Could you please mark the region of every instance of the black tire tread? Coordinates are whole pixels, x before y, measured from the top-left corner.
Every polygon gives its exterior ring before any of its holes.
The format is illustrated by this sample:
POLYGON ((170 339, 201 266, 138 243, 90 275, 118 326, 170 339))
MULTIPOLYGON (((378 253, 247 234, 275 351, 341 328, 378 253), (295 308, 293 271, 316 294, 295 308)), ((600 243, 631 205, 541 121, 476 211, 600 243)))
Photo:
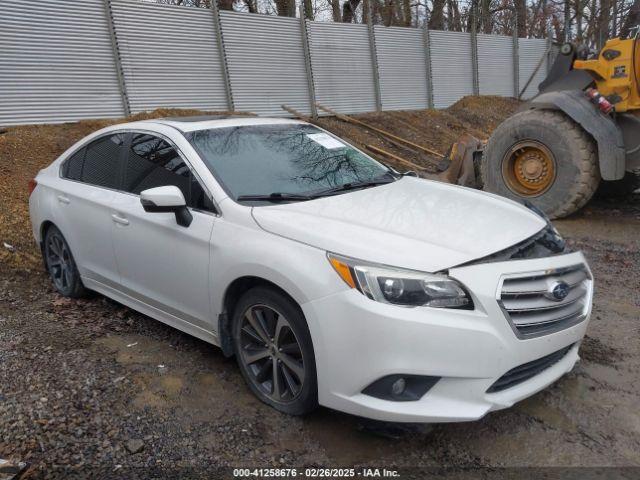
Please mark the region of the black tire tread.
MULTIPOLYGON (((485 152, 487 158, 496 154, 502 156, 503 152, 493 152, 492 140, 506 135, 524 125, 529 124, 533 121, 545 123, 562 132, 570 149, 576 153, 573 162, 577 168, 579 173, 566 195, 567 201, 546 212, 550 218, 559 218, 567 216, 583 207, 591 198, 595 192, 600 182, 600 174, 597 159, 597 148, 595 142, 584 129, 561 112, 548 110, 528 110, 516 114, 504 121, 494 132, 489 140, 485 152)), ((488 169, 496 167, 491 162, 483 161, 480 169, 482 181, 486 187, 489 180, 488 169)), ((563 159, 556 159, 556 161, 563 161, 563 159)))

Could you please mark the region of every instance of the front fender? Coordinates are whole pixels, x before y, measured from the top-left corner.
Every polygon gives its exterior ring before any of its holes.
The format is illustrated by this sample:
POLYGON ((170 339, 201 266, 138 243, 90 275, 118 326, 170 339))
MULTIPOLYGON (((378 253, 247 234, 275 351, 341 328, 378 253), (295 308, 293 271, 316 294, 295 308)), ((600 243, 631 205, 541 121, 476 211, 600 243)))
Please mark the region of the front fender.
POLYGON ((609 181, 622 179, 625 174, 625 146, 622 131, 612 118, 600 112, 590 101, 581 90, 570 90, 566 91, 555 91, 541 94, 530 101, 526 108, 533 109, 560 110, 577 123, 594 138, 597 144, 600 173, 603 180, 609 181))
POLYGON ((226 221, 221 217, 214 227, 212 236, 211 271, 212 312, 216 317, 224 311, 224 297, 228 287, 234 280, 243 277, 256 277, 269 281, 284 290, 300 305, 348 288, 333 270, 323 250, 264 231, 257 226, 249 228, 226 221))

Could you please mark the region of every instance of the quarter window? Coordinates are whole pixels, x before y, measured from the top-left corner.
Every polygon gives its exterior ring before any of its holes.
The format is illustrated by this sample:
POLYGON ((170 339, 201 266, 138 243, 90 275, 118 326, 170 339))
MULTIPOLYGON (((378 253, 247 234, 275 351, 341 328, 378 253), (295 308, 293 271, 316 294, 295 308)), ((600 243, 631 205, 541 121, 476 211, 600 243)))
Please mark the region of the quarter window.
POLYGON ((196 178, 173 146, 163 139, 152 135, 139 133, 132 136, 131 144, 129 148, 127 165, 125 171, 123 189, 129 193, 138 194, 144 190, 151 188, 170 185, 177 186, 182 192, 188 206, 199 209, 213 211, 213 205, 196 178))
POLYGON ((88 146, 72 156, 65 165, 63 172, 67 178, 79 180, 85 183, 115 189, 119 188, 120 169, 124 145, 125 134, 118 133, 113 135, 102 137, 92 142, 88 146))
POLYGON ((70 157, 64 162, 62 173, 64 177, 72 180, 76 180, 80 181, 82 178, 82 170, 86 149, 82 148, 70 157))
POLYGON ((125 134, 120 133, 102 137, 94 141, 74 154, 65 161, 62 171, 63 177, 98 186, 115 189, 119 188, 120 168, 124 146, 125 134))

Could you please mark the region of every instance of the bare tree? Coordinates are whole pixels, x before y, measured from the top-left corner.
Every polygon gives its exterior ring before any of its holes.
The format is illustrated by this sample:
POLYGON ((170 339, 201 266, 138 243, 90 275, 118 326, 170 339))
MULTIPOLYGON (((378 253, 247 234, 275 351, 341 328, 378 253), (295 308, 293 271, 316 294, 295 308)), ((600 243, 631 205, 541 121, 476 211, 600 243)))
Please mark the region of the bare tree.
POLYGON ((432 5, 431 15, 429 19, 428 25, 429 29, 440 30, 445 30, 445 25, 444 16, 445 0, 433 0, 432 5))
POLYGON ((295 4, 295 0, 275 0, 276 11, 278 16, 296 17, 295 4))
POLYGON ((623 23, 620 31, 620 35, 626 37, 631 33, 631 29, 640 25, 640 0, 635 0, 631 7, 630 6, 629 11, 623 23))
POLYGON ((340 4, 340 0, 330 0, 332 16, 333 21, 336 22, 342 22, 342 18, 340 4))
POLYGON ((435 30, 470 31, 474 22, 476 31, 488 34, 511 35, 516 26, 520 37, 545 37, 550 29, 553 42, 561 42, 569 38, 593 47, 600 46, 608 39, 618 35, 625 37, 640 23, 640 0, 155 0, 156 2, 191 7, 209 8, 211 1, 217 1, 221 10, 238 10, 250 12, 293 17, 297 15, 296 4, 303 4, 305 18, 327 21, 350 23, 365 23, 368 18, 368 3, 371 2, 372 22, 388 26, 418 27, 427 22, 429 28, 435 30))
POLYGON ((342 22, 347 23, 353 23, 355 20, 355 13, 357 8, 360 4, 362 0, 348 0, 343 3, 342 12, 342 22))

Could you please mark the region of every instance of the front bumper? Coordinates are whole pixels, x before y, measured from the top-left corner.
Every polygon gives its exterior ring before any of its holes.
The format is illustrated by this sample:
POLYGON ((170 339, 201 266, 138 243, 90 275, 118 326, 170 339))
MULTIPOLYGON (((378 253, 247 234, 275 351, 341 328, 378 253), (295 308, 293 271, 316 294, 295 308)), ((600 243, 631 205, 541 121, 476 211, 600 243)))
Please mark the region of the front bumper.
POLYGON ((472 311, 421 307, 405 308, 376 302, 351 289, 302 305, 313 339, 318 377, 319 401, 322 405, 356 415, 387 421, 410 422, 445 422, 477 420, 490 411, 506 408, 544 388, 572 369, 578 358, 579 344, 585 334, 590 316, 592 288, 589 292, 589 309, 585 320, 571 327, 551 334, 524 340, 518 339, 496 299, 496 291, 504 275, 560 268, 586 263, 581 253, 539 259, 480 264, 450 270, 449 274, 464 284, 472 294, 476 309, 472 311), (380 399, 361 393, 364 388, 381 377, 393 374, 421 375, 442 377, 423 397, 415 401, 400 402, 380 399), (546 356, 571 344, 575 344, 561 360, 528 380, 500 392, 487 393, 487 389, 500 377, 515 367, 546 356))

